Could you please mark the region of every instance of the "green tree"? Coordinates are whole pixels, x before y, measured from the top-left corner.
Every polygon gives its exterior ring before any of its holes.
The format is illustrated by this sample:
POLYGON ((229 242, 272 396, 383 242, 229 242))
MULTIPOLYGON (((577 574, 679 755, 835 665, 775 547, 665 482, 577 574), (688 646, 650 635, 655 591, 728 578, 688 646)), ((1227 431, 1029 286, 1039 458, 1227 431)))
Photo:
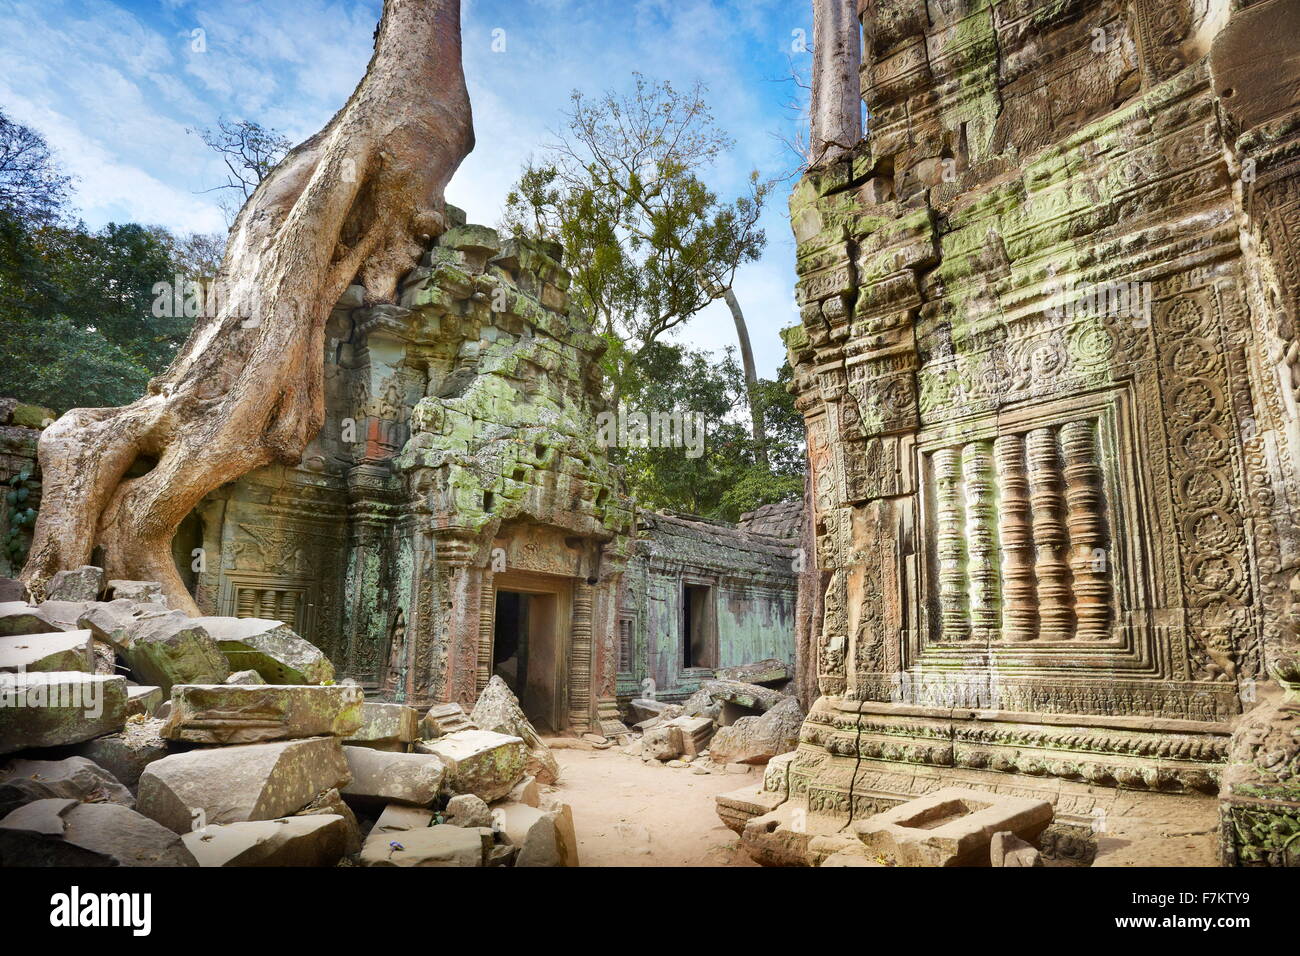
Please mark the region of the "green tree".
POLYGON ((765 462, 767 453, 762 415, 748 393, 758 384, 745 317, 733 288, 737 268, 758 258, 767 239, 757 224, 771 187, 752 172, 745 193, 728 202, 707 187, 699 175, 734 144, 715 124, 701 84, 682 92, 669 83, 653 83, 637 73, 630 95, 607 92, 594 100, 574 91, 564 133, 541 160, 528 162, 507 201, 504 227, 513 232, 561 242, 577 296, 609 339, 619 339, 625 347, 611 350, 607 365, 616 398, 628 391, 644 366, 648 350, 714 300, 725 300, 736 326, 756 456, 765 462))

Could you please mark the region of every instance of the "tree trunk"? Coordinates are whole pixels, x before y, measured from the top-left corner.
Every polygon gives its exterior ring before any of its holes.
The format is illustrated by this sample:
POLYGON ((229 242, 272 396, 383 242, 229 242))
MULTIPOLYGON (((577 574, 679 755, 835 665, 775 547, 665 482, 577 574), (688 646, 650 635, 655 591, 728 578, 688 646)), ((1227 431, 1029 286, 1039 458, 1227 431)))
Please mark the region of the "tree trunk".
POLYGON ((729 285, 724 292, 724 298, 731 312, 736 328, 745 376, 755 450, 756 462, 766 470, 770 470, 763 412, 757 405, 757 376, 751 343, 744 315, 733 289, 729 285))
POLYGON ((856 0, 813 0, 814 25, 809 166, 817 166, 845 156, 862 137, 861 96, 859 72, 862 50, 861 29, 856 13, 856 0))
POLYGON ((212 490, 272 461, 294 465, 323 423, 323 330, 334 303, 359 274, 370 302, 390 299, 428 241, 445 228, 444 187, 474 144, 470 108, 461 62, 459 0, 386 0, 368 70, 347 103, 321 132, 294 148, 257 189, 236 218, 216 285, 216 314, 200 318, 181 353, 166 373, 150 382, 147 395, 123 408, 72 410, 44 431, 38 448, 44 495, 23 579, 38 597, 55 572, 88 563, 98 545, 108 577, 160 581, 172 607, 198 613, 171 558, 171 541, 180 522, 212 490), (139 477, 124 477, 137 461, 151 468, 139 477))

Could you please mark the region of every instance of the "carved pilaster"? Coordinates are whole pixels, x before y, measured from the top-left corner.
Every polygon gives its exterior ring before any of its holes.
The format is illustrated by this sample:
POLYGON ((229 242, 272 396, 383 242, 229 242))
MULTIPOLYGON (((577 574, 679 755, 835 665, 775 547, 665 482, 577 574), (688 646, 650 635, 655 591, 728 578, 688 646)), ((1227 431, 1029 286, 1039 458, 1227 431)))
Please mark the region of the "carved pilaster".
POLYGON ((585 581, 575 581, 573 596, 572 639, 569 651, 569 718, 572 730, 581 732, 589 729, 591 724, 592 674, 592 614, 593 610, 592 589, 585 581))
POLYGON ((965 566, 965 528, 963 518, 961 478, 961 452, 959 448, 945 448, 934 452, 933 461, 937 500, 937 544, 941 641, 966 641, 970 636, 965 566))
POLYGON ((1032 525, 1036 553, 1035 570, 1039 605, 1040 633, 1043 640, 1063 640, 1073 637, 1074 615, 1071 603, 1070 569, 1066 559, 1067 531, 1064 519, 1064 503, 1059 453, 1056 434, 1053 428, 1037 428, 1028 433, 1027 445, 1032 525))
POLYGON ((1071 548, 1070 565, 1074 583, 1075 611, 1077 622, 1076 637, 1081 640, 1103 640, 1108 637, 1111 614, 1110 557, 1107 551, 1109 542, 1102 511, 1103 499, 1096 443, 1096 423, 1090 419, 1066 423, 1061 429, 1061 444, 1065 463, 1066 497, 1071 548))
POLYGON ((1002 638, 1010 642, 1030 641, 1036 637, 1038 619, 1032 524, 1023 435, 1003 435, 995 441, 995 454, 1001 497, 999 525, 1004 593, 1002 638))
POLYGON ((996 525, 994 497, 992 444, 988 440, 968 443, 962 450, 962 466, 966 506, 967 573, 969 582, 969 604, 971 633, 972 639, 988 642, 998 631, 1000 595, 1000 578, 997 558, 996 525))

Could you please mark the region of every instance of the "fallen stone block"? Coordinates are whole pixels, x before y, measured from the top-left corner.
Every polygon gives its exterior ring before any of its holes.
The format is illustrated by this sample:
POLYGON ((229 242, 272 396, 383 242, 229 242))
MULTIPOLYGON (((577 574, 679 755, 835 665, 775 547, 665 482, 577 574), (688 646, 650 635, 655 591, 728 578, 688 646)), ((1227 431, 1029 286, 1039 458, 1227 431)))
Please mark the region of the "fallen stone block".
POLYGON ((267 683, 265 679, 256 671, 251 669, 233 672, 223 683, 230 685, 263 685, 267 683))
POLYGON ((657 700, 645 698, 637 698, 630 701, 628 705, 629 715, 633 723, 637 724, 654 719, 661 716, 672 707, 677 705, 673 705, 657 700))
POLYGON ((333 665, 320 649, 295 633, 290 627, 282 622, 252 618, 216 617, 201 617, 194 620, 207 630, 229 662, 232 670, 256 670, 270 684, 318 684, 335 679, 333 665))
POLYGON ((180 612, 171 612, 164 615, 140 617, 129 630, 127 647, 118 649, 137 681, 158 686, 169 696, 174 684, 220 684, 229 676, 230 667, 217 645, 202 625, 180 612))
POLYGON ((1042 867, 1041 855, 1037 848, 1008 831, 994 833, 990 845, 990 865, 994 867, 1042 867))
POLYGON ((706 717, 717 722, 721 715, 723 704, 721 700, 716 700, 707 690, 699 689, 682 704, 682 714, 688 716, 701 716, 706 717))
POLYGON ((732 681, 756 685, 777 686, 787 683, 793 676, 788 665, 781 660, 772 658, 744 665, 720 668, 715 671, 715 677, 719 680, 732 681))
POLYGON ((36 606, 36 610, 45 620, 49 621, 52 630, 73 630, 79 627, 77 621, 94 602, 46 600, 36 606))
POLYGON ((485 839, 480 829, 466 829, 445 824, 397 832, 373 833, 366 841, 360 856, 361 866, 436 867, 482 867, 485 863, 485 839))
POLYGON ((126 714, 128 718, 137 715, 152 716, 163 701, 162 691, 160 687, 133 684, 128 681, 127 688, 127 697, 126 714))
POLYGON ((484 801, 472 794, 457 794, 449 800, 446 809, 446 823, 465 828, 491 827, 493 820, 492 811, 484 801))
POLYGON ((301 740, 198 749, 171 755, 149 764, 140 776, 137 809, 175 832, 186 833, 200 824, 218 824, 271 819, 291 815, 324 791, 345 786, 351 780, 348 765, 337 737, 320 737, 301 740))
POLYGON ((371 831, 371 835, 383 833, 392 833, 432 826, 434 822, 434 813, 426 808, 407 806, 399 804, 389 804, 382 812, 371 831))
POLYGON ((719 794, 715 798, 715 809, 722 823, 739 835, 743 832, 748 821, 768 814, 787 801, 786 795, 764 790, 762 783, 719 794))
POLYGON ((0 755, 23 749, 71 744, 120 730, 126 719, 126 681, 124 677, 60 671, 0 674, 0 755))
POLYGON ((0 672, 43 671, 72 671, 95 672, 95 660, 91 633, 88 629, 5 637, 0 637, 0 672))
POLYGON ((14 760, 0 768, 0 817, 21 805, 43 799, 69 799, 90 803, 115 803, 132 808, 135 801, 129 790, 108 771, 84 757, 74 756, 59 760, 14 760))
POLYGON ((513 865, 521 867, 575 867, 579 865, 576 836, 573 825, 571 809, 566 805, 553 810, 532 807, 520 804, 508 804, 500 807, 497 817, 506 840, 520 849, 513 865))
POLYGON ((327 814, 292 817, 209 826, 183 835, 182 839, 200 867, 325 867, 335 865, 344 856, 348 837, 346 821, 339 815, 327 814))
POLYGON ((97 640, 107 643, 119 652, 125 652, 131 645, 131 631, 143 618, 166 616, 173 613, 163 606, 126 600, 115 600, 108 602, 98 602, 87 605, 77 619, 77 627, 89 629, 97 640))
POLYGON ((643 759, 666 761, 680 757, 683 751, 682 733, 681 728, 666 723, 654 727, 646 731, 641 742, 641 752, 643 759))
POLYGON ((470 716, 470 720, 479 729, 522 738, 529 752, 525 770, 543 784, 552 785, 559 781, 560 771, 558 761, 527 718, 514 695, 501 677, 495 674, 481 693, 470 716))
POLYGON ((535 807, 540 806, 540 789, 535 778, 530 775, 527 775, 521 779, 504 799, 511 802, 520 803, 535 807))
POLYGON ((88 602, 97 600, 105 586, 105 575, 103 569, 88 565, 73 569, 56 572, 49 581, 46 590, 46 599, 51 601, 88 602))
POLYGON ((715 723, 707 717, 692 717, 680 716, 667 722, 667 726, 675 727, 679 730, 683 756, 697 757, 708 749, 715 732, 715 723))
POLYGON ((151 603, 165 606, 166 602, 161 583, 153 581, 143 581, 114 579, 107 582, 105 600, 111 601, 120 599, 143 603, 151 603))
POLYGON ((990 862, 990 845, 996 832, 1007 831, 1026 841, 1036 838, 1053 818, 1053 807, 1046 801, 954 787, 949 787, 904 803, 853 825, 853 830, 868 849, 884 855, 898 865, 943 867, 950 866, 988 866, 990 862))
POLYGON ((419 738, 427 740, 434 739, 463 730, 477 729, 458 703, 445 703, 432 706, 420 721, 418 729, 419 738))
POLYGON ((360 727, 349 736, 345 742, 350 745, 363 746, 381 750, 405 752, 417 737, 418 713, 414 708, 397 703, 364 702, 362 710, 360 727))
POLYGON ((794 750, 797 746, 804 715, 796 699, 787 697, 761 715, 741 718, 731 725, 718 729, 709 745, 709 753, 714 762, 722 764, 731 763, 762 764, 777 756, 794 750))
POLYGON ((37 866, 45 867, 108 866, 196 866, 194 858, 177 834, 135 811, 121 805, 109 803, 83 803, 69 799, 44 799, 21 806, 0 820, 0 867, 37 866))
POLYGON ((346 834, 344 855, 354 855, 360 851, 363 841, 358 821, 354 813, 344 800, 338 789, 332 788, 319 795, 305 807, 293 815, 298 816, 335 815, 344 819, 346 834))
POLYGON ((106 770, 129 789, 137 787, 141 774, 149 764, 170 754, 169 744, 161 737, 162 720, 136 717, 127 719, 121 732, 98 737, 75 746, 76 755, 85 757, 106 770))
POLYGON ((54 628, 49 620, 39 613, 36 608, 22 601, 14 601, 0 604, 0 636, 8 636, 46 633, 59 628, 54 628))
POLYGON ((418 750, 438 756, 447 767, 446 786, 452 793, 472 793, 489 803, 507 795, 524 774, 528 752, 522 738, 481 730, 463 730, 444 736, 432 741, 420 741, 415 745, 418 750))
POLYGON ((782 701, 788 699, 788 696, 770 688, 754 684, 731 680, 713 680, 702 683, 701 690, 714 702, 729 703, 750 711, 765 712, 782 701))
POLYGON ((398 753, 375 750, 367 747, 345 746, 343 750, 352 779, 342 790, 344 797, 363 805, 398 803, 415 806, 429 806, 437 799, 445 779, 446 769, 441 758, 421 753, 398 753))
POLYGON ((346 737, 360 727, 364 691, 357 685, 308 686, 304 685, 271 685, 181 684, 172 689, 170 713, 162 733, 167 739, 204 744, 239 744, 323 736, 346 737))

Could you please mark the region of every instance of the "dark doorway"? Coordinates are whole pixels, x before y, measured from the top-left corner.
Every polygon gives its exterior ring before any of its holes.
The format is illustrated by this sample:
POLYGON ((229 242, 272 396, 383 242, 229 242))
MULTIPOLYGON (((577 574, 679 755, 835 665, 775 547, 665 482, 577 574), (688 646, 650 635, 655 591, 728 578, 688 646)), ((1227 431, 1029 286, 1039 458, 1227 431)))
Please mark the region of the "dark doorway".
POLYGON ((555 594, 497 590, 494 625, 493 673, 500 676, 518 699, 525 714, 539 731, 552 732, 556 730, 558 646, 557 639, 557 598, 555 594))
POLYGON ((682 633, 683 667, 688 668, 717 668, 716 639, 716 628, 711 587, 703 585, 687 585, 683 586, 682 604, 683 608, 683 628, 682 633))

